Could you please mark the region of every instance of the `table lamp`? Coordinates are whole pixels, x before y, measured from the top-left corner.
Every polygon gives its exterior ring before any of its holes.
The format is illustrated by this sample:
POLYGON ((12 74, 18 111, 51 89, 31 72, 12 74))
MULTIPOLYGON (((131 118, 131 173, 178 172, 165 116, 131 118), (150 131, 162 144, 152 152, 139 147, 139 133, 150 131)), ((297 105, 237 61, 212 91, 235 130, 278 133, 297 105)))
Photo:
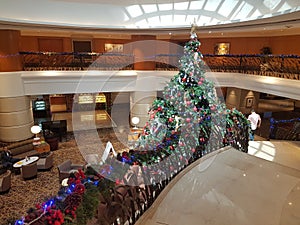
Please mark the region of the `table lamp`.
POLYGON ((137 126, 137 125, 140 121, 139 117, 132 117, 131 121, 134 126, 133 130, 134 129, 138 129, 137 126))
POLYGON ((31 134, 32 132, 35 136, 36 139, 38 132, 39 134, 41 130, 40 126, 36 125, 35 125, 31 127, 31 134))

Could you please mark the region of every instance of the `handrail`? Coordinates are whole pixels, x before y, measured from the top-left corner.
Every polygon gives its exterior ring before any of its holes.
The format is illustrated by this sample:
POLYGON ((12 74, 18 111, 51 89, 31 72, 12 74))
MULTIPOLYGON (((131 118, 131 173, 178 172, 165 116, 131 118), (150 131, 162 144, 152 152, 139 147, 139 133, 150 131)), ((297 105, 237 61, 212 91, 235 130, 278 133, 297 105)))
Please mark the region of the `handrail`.
MULTIPOLYGON (((135 56, 132 54, 116 53, 74 52, 18 52, 22 57, 24 70, 83 70, 132 70, 134 64, 135 56)), ((232 72, 248 74, 252 74, 266 76, 271 76, 290 79, 300 80, 300 56, 296 55, 272 55, 250 54, 222 55, 204 54, 203 59, 207 65, 206 69, 216 72, 232 72)), ((157 54, 151 57, 151 61, 156 61, 156 70, 178 70, 179 62, 181 54, 157 54)))
POLYGON ((296 141, 300 140, 300 118, 296 118, 284 120, 275 120, 274 118, 270 118, 270 122, 269 139, 270 139, 291 140, 296 141))

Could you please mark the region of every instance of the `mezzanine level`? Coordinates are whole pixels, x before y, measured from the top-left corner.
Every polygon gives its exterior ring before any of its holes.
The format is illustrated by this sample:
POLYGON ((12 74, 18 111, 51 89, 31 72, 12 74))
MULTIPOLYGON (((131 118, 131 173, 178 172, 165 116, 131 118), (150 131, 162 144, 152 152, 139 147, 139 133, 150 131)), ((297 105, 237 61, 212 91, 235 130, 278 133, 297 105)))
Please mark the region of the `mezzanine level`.
MULTIPOLYGON (((70 70, 132 70, 137 57, 131 54, 111 53, 83 53, 65 52, 61 53, 53 52, 19 52, 22 57, 24 71, 55 70, 61 70, 65 71, 70 70)), ((298 80, 300 79, 300 56, 294 55, 221 55, 216 55, 204 54, 203 59, 206 63, 208 71, 219 72, 229 72, 267 76, 298 80)), ((178 70, 180 54, 157 54, 143 60, 155 62, 154 70, 178 70)))

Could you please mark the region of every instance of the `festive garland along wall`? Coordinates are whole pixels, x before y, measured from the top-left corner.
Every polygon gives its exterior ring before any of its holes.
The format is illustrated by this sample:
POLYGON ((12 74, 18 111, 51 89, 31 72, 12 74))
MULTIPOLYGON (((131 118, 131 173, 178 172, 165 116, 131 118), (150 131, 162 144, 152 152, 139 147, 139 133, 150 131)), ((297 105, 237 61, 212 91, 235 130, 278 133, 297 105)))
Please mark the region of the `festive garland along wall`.
MULTIPOLYGON (((93 165, 93 168, 89 167, 85 173, 81 171, 72 175, 68 182, 68 187, 62 188, 56 196, 48 199, 44 202, 29 210, 27 215, 21 220, 17 220, 15 224, 53 224, 57 225, 64 224, 84 224, 96 215, 96 209, 99 204, 112 202, 111 197, 111 191, 113 187, 121 183, 125 183, 124 177, 130 165, 139 165, 142 170, 147 167, 147 173, 168 175, 177 168, 182 168, 203 155, 227 145, 231 145, 237 149, 246 152, 248 147, 249 123, 245 116, 236 109, 228 110, 225 105, 217 98, 213 83, 205 78, 206 67, 199 50, 200 44, 195 33, 191 33, 191 40, 184 46, 184 55, 180 61, 179 73, 172 78, 163 91, 163 98, 155 100, 149 112, 149 119, 139 140, 136 149, 118 155, 117 160, 109 160, 105 165, 93 165)), ((98 221, 103 219, 100 214, 98 221)))

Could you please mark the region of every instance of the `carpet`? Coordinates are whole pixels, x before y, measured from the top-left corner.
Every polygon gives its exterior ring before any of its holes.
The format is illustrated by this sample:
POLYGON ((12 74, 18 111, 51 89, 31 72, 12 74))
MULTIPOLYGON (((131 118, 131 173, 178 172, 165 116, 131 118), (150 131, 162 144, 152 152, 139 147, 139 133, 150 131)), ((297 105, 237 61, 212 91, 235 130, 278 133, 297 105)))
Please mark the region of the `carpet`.
POLYGON ((37 177, 30 180, 24 181, 20 175, 12 174, 12 186, 8 193, 0 194, 0 225, 7 225, 8 223, 21 218, 26 214, 27 210, 34 206, 38 203, 42 203, 47 198, 56 195, 60 187, 60 182, 59 184, 57 166, 69 158, 74 163, 85 164, 84 158, 78 148, 76 140, 78 138, 86 139, 86 148, 88 149, 93 147, 91 146, 101 139, 102 144, 110 141, 117 152, 121 152, 128 149, 124 141, 127 140, 127 133, 125 132, 120 133, 112 128, 98 129, 99 140, 95 140, 89 139, 90 137, 89 132, 83 130, 76 139, 75 139, 72 133, 68 133, 68 141, 59 143, 59 150, 53 151, 54 155, 54 166, 48 171, 38 171, 37 177))

